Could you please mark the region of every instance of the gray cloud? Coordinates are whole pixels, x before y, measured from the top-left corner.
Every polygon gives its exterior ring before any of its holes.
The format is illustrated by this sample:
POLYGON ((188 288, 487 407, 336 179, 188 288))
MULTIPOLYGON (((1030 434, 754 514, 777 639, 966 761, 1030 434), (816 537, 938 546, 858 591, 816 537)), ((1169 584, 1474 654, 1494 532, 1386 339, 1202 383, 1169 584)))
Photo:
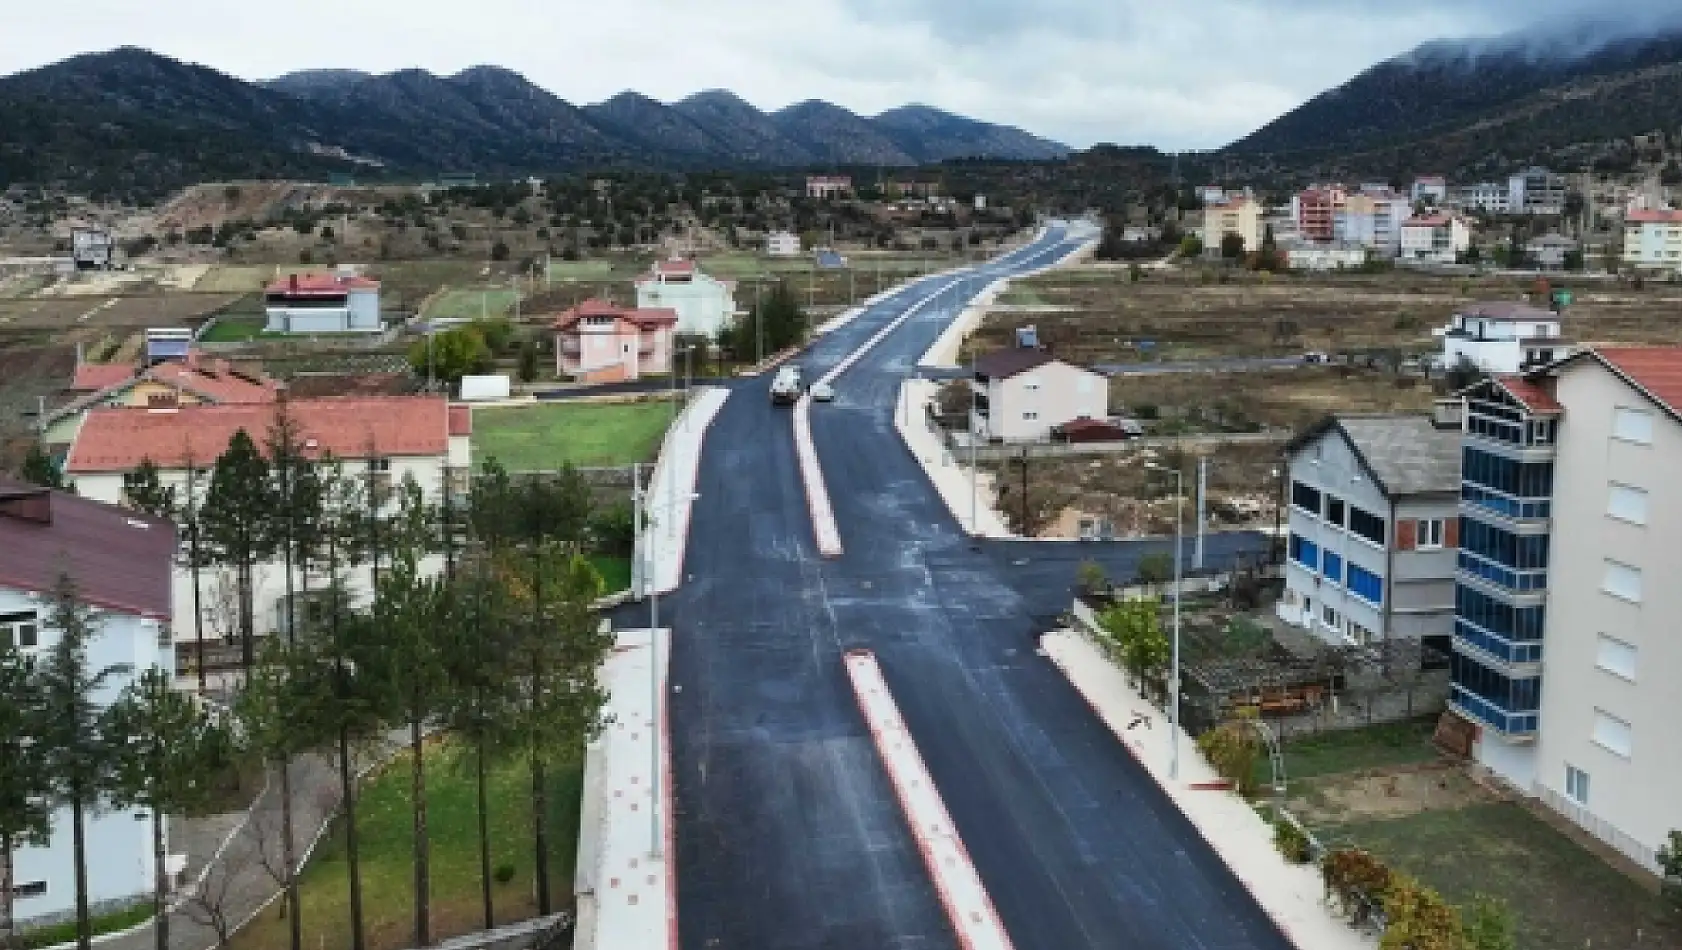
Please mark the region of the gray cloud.
POLYGON ((126 0, 81 0, 74 31, 47 17, 15 18, 0 49, 0 72, 16 71, 81 52, 132 43, 252 79, 302 68, 349 67, 378 72, 413 66, 446 73, 484 62, 508 66, 573 102, 596 101, 630 87, 668 101, 706 87, 729 87, 764 109, 818 97, 867 113, 919 101, 991 121, 1013 124, 1079 147, 1102 141, 1155 144, 1167 148, 1209 148, 1224 144, 1375 63, 1441 37, 1489 36, 1564 18, 1570 25, 1535 35, 1573 44, 1682 18, 1679 0, 1620 0, 1615 17, 1599 15, 1604 0, 1418 0, 1402 7, 1389 0, 768 0, 477 0, 469 14, 447 0, 272 0, 262 18, 228 16, 224 0, 174 0, 149 7, 126 0))

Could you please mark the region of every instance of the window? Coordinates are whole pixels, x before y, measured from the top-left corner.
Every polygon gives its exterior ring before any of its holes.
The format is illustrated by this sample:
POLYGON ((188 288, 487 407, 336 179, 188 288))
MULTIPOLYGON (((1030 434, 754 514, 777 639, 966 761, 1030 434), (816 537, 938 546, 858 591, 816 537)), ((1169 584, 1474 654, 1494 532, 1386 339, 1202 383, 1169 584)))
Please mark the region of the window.
POLYGON ((1322 619, 1325 625, 1334 630, 1340 630, 1340 619, 1337 611, 1328 605, 1322 605, 1322 619))
POLYGON ((1619 756, 1629 758, 1632 752, 1632 729, 1629 722, 1596 708, 1592 736, 1592 741, 1619 756))
POLYGON ((1383 578, 1352 563, 1347 566, 1347 587, 1350 592, 1375 605, 1381 605, 1383 600, 1383 578))
POLYGON ((1322 561, 1322 572, 1329 581, 1340 586, 1343 582, 1343 561, 1341 555, 1328 550, 1323 552, 1322 561))
POLYGON ((1386 542, 1386 534, 1385 523, 1383 519, 1351 504, 1349 508, 1349 531, 1374 544, 1382 547, 1386 542))
POLYGON ((1610 489, 1607 514, 1611 517, 1639 525, 1646 525, 1648 516, 1648 493, 1643 489, 1612 483, 1610 489))
POLYGON ((13 888, 13 895, 18 898, 27 898, 43 896, 47 893, 47 883, 44 879, 16 884, 13 888))
POLYGON ((1038 416, 1037 412, 1023 412, 1023 420, 1037 420, 1038 416))
POLYGON ((21 649, 32 648, 38 645, 39 627, 35 611, 26 611, 0 614, 0 641, 10 646, 21 649))
POLYGON ((1633 681, 1635 677, 1637 650, 1635 646, 1604 634, 1598 637, 1597 656, 1597 666, 1622 678, 1633 681))
POLYGON ((1444 542, 1444 521, 1440 519, 1419 519, 1416 525, 1417 548, 1423 550, 1440 549, 1444 542))
POLYGON ((1619 407, 1614 410, 1613 431, 1613 438, 1623 441, 1644 445, 1650 445, 1652 441, 1652 413, 1641 410, 1619 407))
POLYGON ((1642 599, 1642 574, 1641 569, 1608 560, 1605 563, 1605 573, 1602 589, 1606 592, 1622 599, 1636 603, 1640 603, 1642 599))
POLYGON ((1317 546, 1299 535, 1292 533, 1289 539, 1289 555, 1292 560, 1312 571, 1317 571, 1319 563, 1317 546))
POLYGON ((1040 383, 1036 377, 1027 377, 1024 381, 1024 388, 1029 391, 1036 391, 1040 389, 1040 383))
POLYGON ((1339 527, 1345 526, 1346 518, 1346 505, 1343 500, 1331 495, 1326 495, 1326 521, 1339 527))
POLYGON ((1292 506, 1316 516, 1321 515, 1321 496, 1318 490, 1293 480, 1292 485, 1292 506))

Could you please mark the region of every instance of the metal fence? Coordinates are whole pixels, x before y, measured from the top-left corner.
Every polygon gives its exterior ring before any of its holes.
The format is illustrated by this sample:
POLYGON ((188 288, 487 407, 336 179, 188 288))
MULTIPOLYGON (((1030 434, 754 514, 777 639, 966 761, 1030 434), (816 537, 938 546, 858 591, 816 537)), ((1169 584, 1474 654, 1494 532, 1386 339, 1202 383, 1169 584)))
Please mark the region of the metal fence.
POLYGON ((1537 781, 1536 786, 1537 796, 1543 804, 1566 817, 1593 836, 1655 875, 1663 873, 1655 852, 1602 818, 1553 789, 1537 781))

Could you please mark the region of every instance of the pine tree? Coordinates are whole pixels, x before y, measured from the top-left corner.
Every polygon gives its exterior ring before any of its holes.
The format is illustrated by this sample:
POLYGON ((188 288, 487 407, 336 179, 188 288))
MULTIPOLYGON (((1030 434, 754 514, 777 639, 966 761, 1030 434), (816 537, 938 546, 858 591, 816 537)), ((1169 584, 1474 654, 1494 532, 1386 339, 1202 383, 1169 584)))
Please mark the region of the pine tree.
POLYGON ((95 804, 110 776, 101 712, 93 698, 112 678, 127 671, 125 667, 111 666, 97 671, 89 668, 88 649, 98 630, 98 619, 82 598, 74 578, 61 573, 51 593, 47 629, 57 637, 40 667, 44 715, 40 737, 47 773, 52 777, 52 801, 70 808, 75 892, 76 939, 79 950, 89 950, 92 938, 89 913, 85 824, 86 813, 95 804))
POLYGON ((157 464, 149 457, 144 457, 136 469, 122 476, 123 496, 128 506, 136 510, 159 518, 172 519, 176 513, 176 493, 173 487, 164 486, 161 481, 157 464))
POLYGON ((242 665, 248 673, 255 661, 254 624, 254 569, 271 555, 276 546, 271 529, 272 515, 278 506, 271 478, 271 468, 243 427, 234 433, 226 451, 217 459, 199 518, 200 548, 215 562, 236 571, 238 595, 238 631, 241 641, 242 665))
POLYGON ((41 683, 33 658, 7 639, 0 641, 0 946, 11 946, 15 935, 14 850, 25 845, 47 845, 51 832, 51 810, 47 803, 51 787, 43 756, 45 749, 39 739, 44 730, 44 700, 41 683))
POLYGON ((168 674, 153 667, 132 683, 104 714, 102 730, 112 768, 110 799, 119 806, 149 811, 153 838, 155 939, 157 950, 169 950, 168 883, 166 869, 165 815, 190 814, 206 805, 214 789, 214 778, 232 758, 232 736, 193 699, 175 690, 168 674))
POLYGON ((31 444, 19 470, 19 477, 23 480, 42 487, 68 491, 68 486, 59 467, 45 451, 39 441, 31 444))

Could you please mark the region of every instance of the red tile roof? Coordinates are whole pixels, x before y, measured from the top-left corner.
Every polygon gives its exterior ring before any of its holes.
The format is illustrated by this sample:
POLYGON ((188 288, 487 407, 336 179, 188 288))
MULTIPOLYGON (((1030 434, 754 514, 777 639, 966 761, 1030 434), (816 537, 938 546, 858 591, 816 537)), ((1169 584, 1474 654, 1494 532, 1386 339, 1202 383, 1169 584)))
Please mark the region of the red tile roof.
POLYGON ((692 259, 680 258, 671 258, 655 262, 654 268, 657 272, 673 274, 684 273, 693 273, 696 269, 696 264, 692 259))
POLYGON ((448 413, 448 434, 453 437, 472 435, 473 425, 472 407, 468 405, 450 405, 448 413))
POLYGON ((142 374, 158 382, 177 387, 217 403, 228 404, 263 404, 276 402, 280 387, 275 381, 259 375, 236 370, 225 360, 199 358, 191 354, 187 363, 169 362, 157 364, 142 374))
POLYGON ((1638 224, 1643 223, 1682 223, 1682 210, 1635 210, 1628 212, 1625 216, 1626 223, 1638 224))
POLYGON ((136 374, 136 366, 126 363, 83 363, 76 366, 70 390, 80 392, 91 392, 105 389, 133 378, 136 374))
POLYGON ((1439 227, 1448 225, 1453 219, 1446 215, 1433 215, 1422 217, 1411 217, 1402 223, 1404 227, 1439 227))
POLYGON ((1562 407, 1549 392, 1536 383, 1522 376, 1516 375, 1497 375, 1492 380, 1533 413, 1543 415, 1557 415, 1562 411, 1562 407))
POLYGON ((267 286, 266 293, 270 295, 297 296, 330 296, 343 294, 352 289, 374 289, 380 286, 378 281, 356 276, 310 273, 291 275, 277 279, 267 286))
POLYGON ((92 606, 167 622, 172 616, 172 571, 177 542, 174 524, 67 493, 49 491, 0 475, 0 586, 43 594, 50 591, 62 570, 76 580, 82 598, 92 606))
POLYGON ((553 324, 554 330, 568 330, 583 317, 611 317, 630 322, 643 329, 665 325, 675 325, 678 318, 677 312, 670 308, 623 308, 595 298, 591 298, 558 315, 553 324))
MULTIPOLYGON (((242 429, 261 444, 277 410, 270 405, 234 405, 193 405, 165 411, 124 407, 91 409, 71 448, 65 470, 73 474, 128 472, 148 457, 165 469, 185 469, 189 462, 207 468, 224 449, 235 432, 242 429)), ((441 397, 423 395, 290 401, 286 404, 307 440, 306 446, 311 454, 331 454, 339 458, 359 458, 372 451, 382 456, 442 456, 447 453, 449 432, 448 403, 441 397)))
POLYGON ((1666 406, 1672 414, 1682 415, 1682 346, 1609 346, 1593 348, 1590 352, 1609 367, 1635 384, 1666 406))

